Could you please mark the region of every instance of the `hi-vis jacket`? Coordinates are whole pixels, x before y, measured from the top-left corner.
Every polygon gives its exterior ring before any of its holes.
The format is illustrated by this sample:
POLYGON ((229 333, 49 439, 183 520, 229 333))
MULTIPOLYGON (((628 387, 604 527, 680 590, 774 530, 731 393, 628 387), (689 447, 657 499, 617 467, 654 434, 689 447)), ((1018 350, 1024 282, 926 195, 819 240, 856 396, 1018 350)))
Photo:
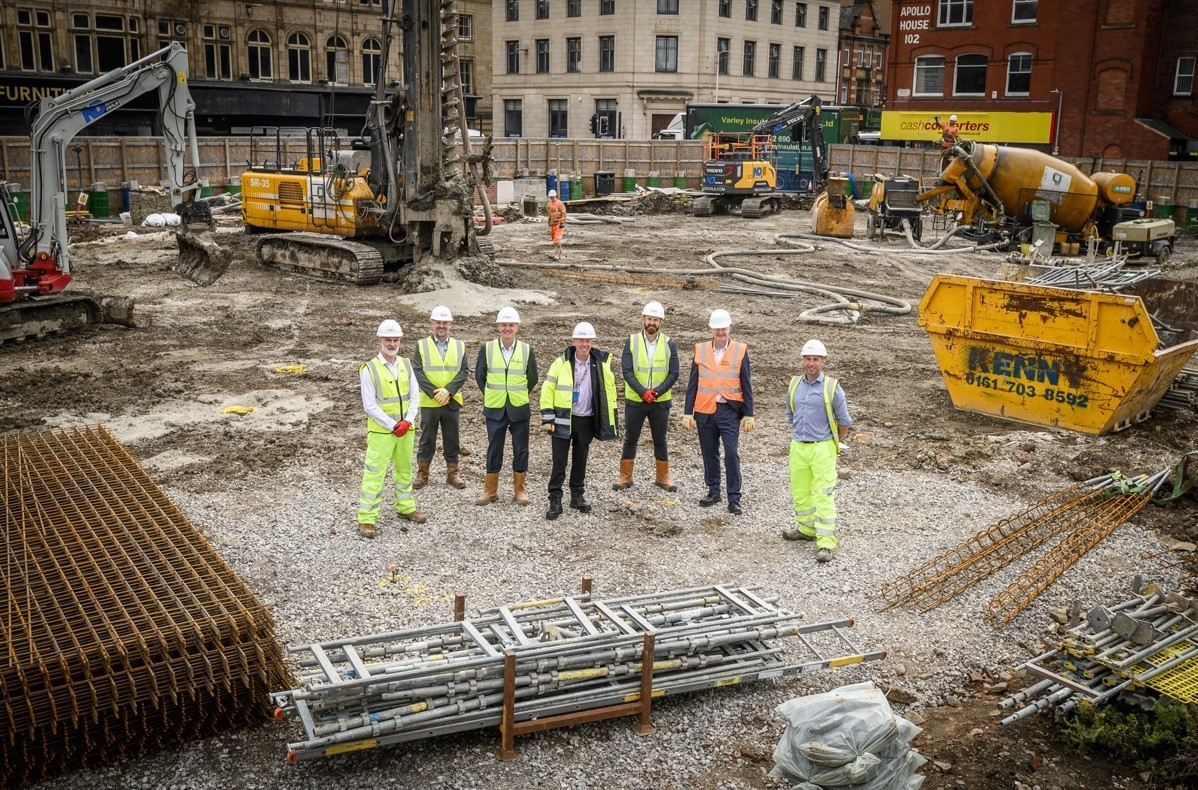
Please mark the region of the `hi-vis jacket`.
POLYGON ((652 359, 649 355, 644 332, 636 332, 630 336, 625 346, 622 359, 622 371, 625 384, 624 396, 628 401, 643 402, 641 392, 652 388, 656 393, 655 403, 668 403, 672 398, 672 389, 679 376, 677 345, 667 336, 659 332, 652 359))
POLYGON ((693 403, 690 399, 692 394, 688 383, 686 413, 714 414, 717 406, 717 397, 721 396, 734 407, 744 403, 737 410, 744 416, 752 416, 751 389, 747 394, 742 377, 742 366, 747 354, 747 345, 730 340, 718 364, 716 360, 713 343, 707 342, 696 343, 692 372, 692 381, 697 380, 693 403))
MULTIPOLYGON (((573 373, 575 361, 575 349, 571 346, 552 363, 542 387, 540 402, 542 424, 554 423, 554 437, 567 439, 571 434, 573 391, 573 373)), ((616 439, 619 435, 616 411, 616 389, 610 354, 596 349, 591 349, 589 362, 592 379, 598 385, 592 387, 592 415, 579 419, 595 419, 596 438, 602 441, 616 439)))
POLYGON ((464 369, 465 349, 463 341, 452 338, 448 339, 445 356, 442 357, 433 337, 429 336, 418 342, 415 369, 418 384, 421 388, 420 397, 420 408, 443 408, 437 401, 424 391, 424 386, 428 384, 431 391, 441 388, 446 388, 452 393, 450 402, 460 407, 463 402, 460 388, 467 374, 464 369))
MULTIPOLYGON (((397 357, 397 374, 394 378, 380 356, 376 356, 359 367, 359 372, 366 370, 374 387, 375 402, 385 414, 399 421, 405 419, 405 412, 409 410, 411 405, 410 376, 411 367, 409 361, 403 357, 397 357)), ((367 417, 367 431, 375 433, 391 433, 391 429, 387 428, 372 417, 367 417)))
POLYGON ((475 371, 475 380, 484 396, 484 414, 487 418, 496 419, 506 418, 514 422, 528 420, 531 414, 530 395, 537 382, 537 370, 533 349, 526 343, 516 340, 510 360, 504 361, 499 338, 486 343, 480 348, 475 371))

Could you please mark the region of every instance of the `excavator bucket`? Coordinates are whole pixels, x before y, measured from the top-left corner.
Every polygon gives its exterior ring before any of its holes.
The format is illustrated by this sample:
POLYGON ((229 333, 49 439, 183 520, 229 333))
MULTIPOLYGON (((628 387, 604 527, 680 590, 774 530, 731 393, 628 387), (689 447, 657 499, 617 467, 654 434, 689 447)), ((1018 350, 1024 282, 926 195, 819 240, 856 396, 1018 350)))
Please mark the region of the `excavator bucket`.
POLYGON ((172 268, 178 273, 195 283, 204 287, 211 285, 223 275, 232 261, 232 252, 216 243, 209 230, 198 231, 182 227, 176 235, 179 252, 178 260, 172 268))
POLYGON ((847 179, 839 177, 828 178, 827 189, 818 195, 813 204, 812 211, 813 231, 816 235, 843 238, 852 238, 854 230, 855 212, 853 204, 846 195, 847 179))

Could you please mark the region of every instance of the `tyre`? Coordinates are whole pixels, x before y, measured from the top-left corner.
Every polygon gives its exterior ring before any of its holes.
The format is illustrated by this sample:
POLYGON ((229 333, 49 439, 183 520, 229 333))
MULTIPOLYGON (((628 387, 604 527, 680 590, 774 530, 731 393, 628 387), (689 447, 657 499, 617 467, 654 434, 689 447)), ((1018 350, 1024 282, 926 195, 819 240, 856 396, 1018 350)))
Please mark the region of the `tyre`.
POLYGON ((1158 266, 1162 266, 1170 260, 1171 256, 1171 247, 1166 244, 1161 246, 1156 250, 1155 259, 1158 266))
POLYGON ((872 241, 875 237, 876 229, 876 221, 874 213, 868 213, 866 221, 866 235, 867 239, 872 241))
POLYGON ((912 235, 914 240, 918 242, 922 240, 923 224, 922 217, 919 217, 914 220, 912 227, 912 235))

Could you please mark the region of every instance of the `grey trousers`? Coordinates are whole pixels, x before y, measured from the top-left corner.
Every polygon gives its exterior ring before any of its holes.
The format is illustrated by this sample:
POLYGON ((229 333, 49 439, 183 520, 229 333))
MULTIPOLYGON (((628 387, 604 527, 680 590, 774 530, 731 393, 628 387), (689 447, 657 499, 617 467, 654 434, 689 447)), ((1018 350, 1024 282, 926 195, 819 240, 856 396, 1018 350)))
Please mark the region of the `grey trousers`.
POLYGON ((451 409, 447 407, 421 407, 420 412, 420 427, 418 447, 416 457, 419 462, 430 462, 435 455, 438 426, 442 434, 443 456, 447 463, 460 463, 460 440, 459 436, 460 420, 460 409, 451 409))

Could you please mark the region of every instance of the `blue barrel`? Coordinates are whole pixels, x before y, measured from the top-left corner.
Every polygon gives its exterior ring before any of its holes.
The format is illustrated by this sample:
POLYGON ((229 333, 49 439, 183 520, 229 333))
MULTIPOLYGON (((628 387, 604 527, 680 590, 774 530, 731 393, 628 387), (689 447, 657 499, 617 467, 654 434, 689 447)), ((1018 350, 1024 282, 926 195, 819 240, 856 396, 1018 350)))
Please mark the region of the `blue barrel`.
POLYGON ((550 172, 546 178, 546 187, 547 191, 554 191, 558 189, 558 179, 555 172, 550 172))
POLYGON ((131 209, 131 188, 127 186, 123 186, 121 190, 123 208, 122 209, 123 212, 129 212, 131 209))
POLYGON ((571 182, 568 180, 561 180, 559 183, 559 198, 564 202, 571 200, 571 182))

